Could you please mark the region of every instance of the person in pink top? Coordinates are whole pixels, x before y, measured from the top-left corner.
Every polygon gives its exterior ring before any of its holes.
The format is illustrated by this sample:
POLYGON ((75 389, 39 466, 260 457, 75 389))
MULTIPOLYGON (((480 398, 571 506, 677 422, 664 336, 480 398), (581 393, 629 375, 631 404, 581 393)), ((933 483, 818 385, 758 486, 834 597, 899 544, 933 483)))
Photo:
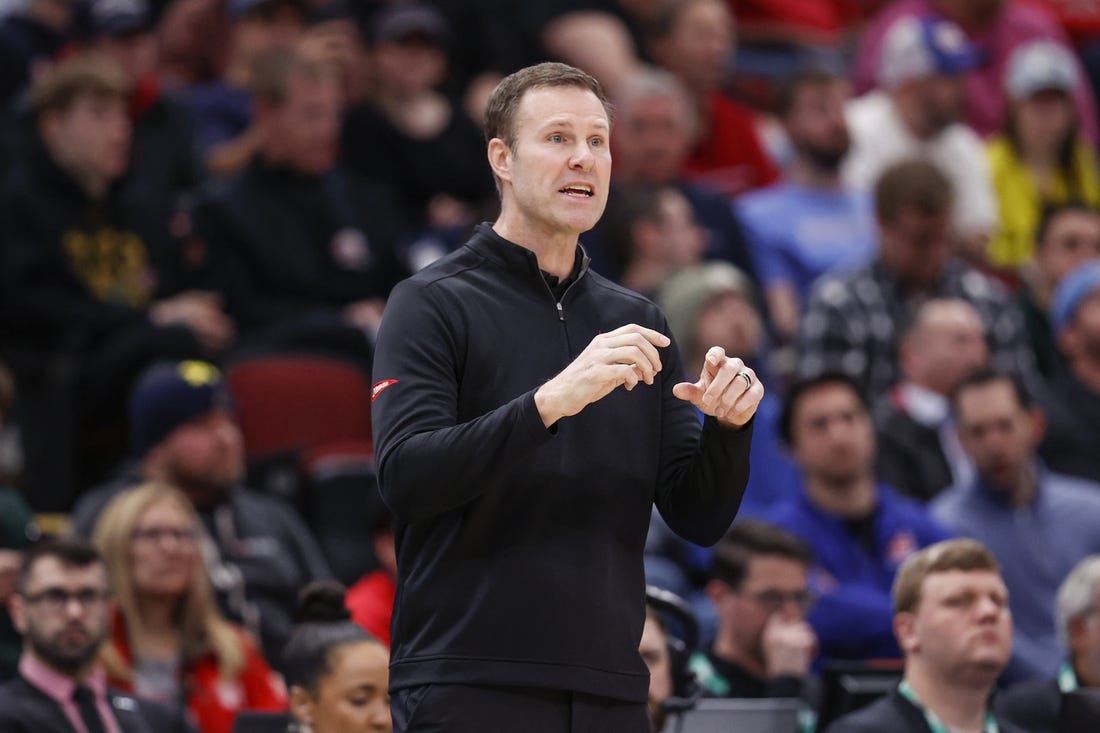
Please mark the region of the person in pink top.
MULTIPOLYGON (((967 74, 968 122, 980 135, 987 136, 1002 127, 1006 111, 1003 89, 1003 81, 1008 59, 1017 47, 1033 40, 1048 39, 1067 44, 1067 36, 1048 12, 1032 3, 1015 0, 895 0, 871 21, 864 32, 853 68, 853 80, 858 94, 879 86, 878 73, 884 37, 895 21, 906 16, 942 15, 952 20, 964 29, 971 42, 986 54, 985 63, 967 74)), ((1079 70, 1074 96, 1081 115, 1083 133, 1092 143, 1097 141, 1097 105, 1083 72, 1079 70)))

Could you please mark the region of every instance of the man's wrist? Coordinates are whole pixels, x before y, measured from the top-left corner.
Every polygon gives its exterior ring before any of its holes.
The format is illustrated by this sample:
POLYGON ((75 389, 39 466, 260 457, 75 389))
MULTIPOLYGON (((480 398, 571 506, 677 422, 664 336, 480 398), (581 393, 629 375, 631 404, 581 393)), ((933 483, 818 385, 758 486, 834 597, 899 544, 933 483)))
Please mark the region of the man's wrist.
POLYGON ((556 401, 552 395, 552 389, 549 382, 537 389, 534 395, 534 400, 536 408, 544 425, 548 429, 564 416, 556 406, 556 401))

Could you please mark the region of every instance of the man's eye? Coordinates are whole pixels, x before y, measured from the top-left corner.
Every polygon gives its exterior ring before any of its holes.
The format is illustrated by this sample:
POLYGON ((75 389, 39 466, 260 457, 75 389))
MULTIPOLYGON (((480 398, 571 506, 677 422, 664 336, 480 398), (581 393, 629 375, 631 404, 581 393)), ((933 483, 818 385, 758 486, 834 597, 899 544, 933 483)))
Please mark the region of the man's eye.
POLYGON ((590 140, 590 144, 595 147, 601 147, 604 143, 602 138, 597 137, 590 140))
POLYGON ((559 134, 551 135, 549 139, 551 142, 558 143, 562 142, 564 138, 559 134))

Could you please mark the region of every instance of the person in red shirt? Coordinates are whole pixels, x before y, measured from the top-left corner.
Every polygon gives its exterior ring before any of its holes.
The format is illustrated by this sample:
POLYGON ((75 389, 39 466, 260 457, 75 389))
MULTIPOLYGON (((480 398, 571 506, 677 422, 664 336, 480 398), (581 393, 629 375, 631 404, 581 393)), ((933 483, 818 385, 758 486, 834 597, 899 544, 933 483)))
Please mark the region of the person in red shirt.
POLYGON ((672 72, 682 81, 696 101, 700 125, 695 146, 685 165, 684 172, 689 179, 708 184, 731 197, 778 180, 778 171, 763 145, 751 112, 722 93, 729 75, 735 44, 733 16, 724 0, 685 0, 666 4, 667 12, 662 11, 654 17, 646 40, 649 54, 658 64, 672 72))
POLYGON ((105 559, 117 603, 112 636, 100 653, 111 684, 140 698, 186 710, 202 733, 231 733, 237 713, 244 710, 285 710, 287 702, 285 688, 243 629, 225 620, 217 609, 208 576, 204 570, 201 545, 205 541, 197 515, 187 499, 175 489, 151 482, 117 495, 106 508, 95 527, 94 543, 105 559))
POLYGON ((345 603, 351 614, 352 620, 388 647, 390 646, 390 624, 396 588, 397 565, 391 515, 382 509, 372 532, 373 548, 380 567, 362 577, 347 591, 345 603))

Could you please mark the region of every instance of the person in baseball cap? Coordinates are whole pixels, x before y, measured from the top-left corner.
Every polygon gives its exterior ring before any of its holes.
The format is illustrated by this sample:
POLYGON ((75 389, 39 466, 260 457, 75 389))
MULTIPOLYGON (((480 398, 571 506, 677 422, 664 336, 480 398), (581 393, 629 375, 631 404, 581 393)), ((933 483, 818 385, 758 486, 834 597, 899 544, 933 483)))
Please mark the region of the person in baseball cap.
POLYGON ((1072 325, 1084 303, 1100 291, 1100 259, 1093 259, 1072 270, 1059 284, 1054 292, 1050 312, 1051 325, 1057 338, 1067 327, 1072 325))
POLYGON ((907 81, 937 75, 958 76, 982 64, 983 54, 970 43, 962 29, 952 21, 937 17, 920 17, 912 16, 899 19, 890 29, 885 37, 879 72, 879 85, 889 90, 907 81))

